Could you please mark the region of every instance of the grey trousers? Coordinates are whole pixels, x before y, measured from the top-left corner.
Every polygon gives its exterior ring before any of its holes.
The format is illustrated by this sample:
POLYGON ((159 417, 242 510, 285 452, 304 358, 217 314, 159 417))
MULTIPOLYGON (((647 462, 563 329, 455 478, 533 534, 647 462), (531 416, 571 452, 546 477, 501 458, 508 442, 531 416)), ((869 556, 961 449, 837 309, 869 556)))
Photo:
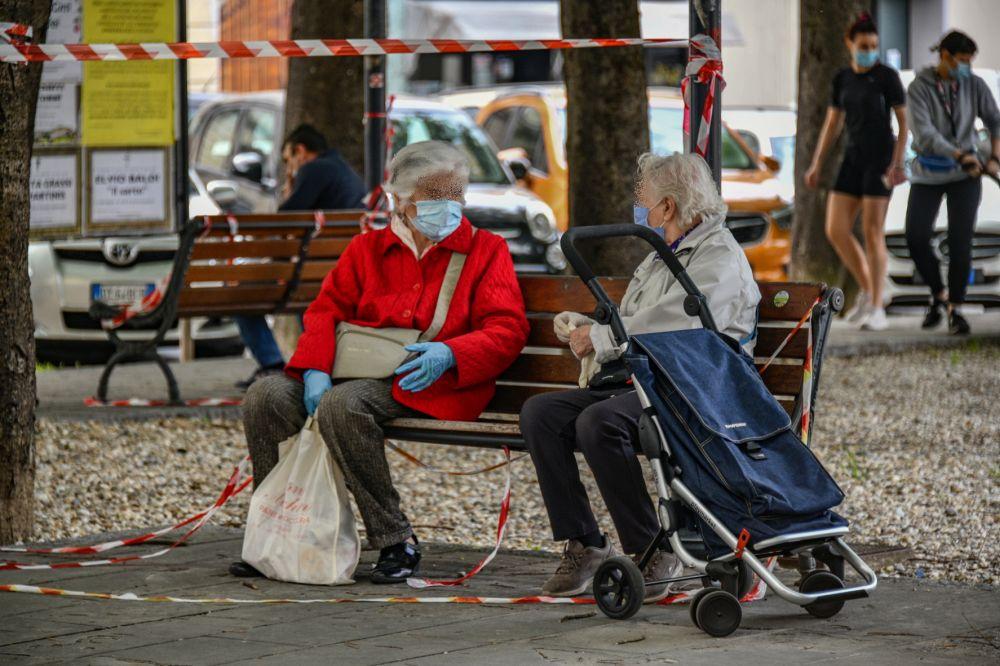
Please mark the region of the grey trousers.
MULTIPOLYGON (((322 437, 343 471, 346 483, 356 502, 365 525, 367 538, 373 548, 379 549, 402 542, 413 534, 411 525, 400 507, 400 498, 393 484, 385 452, 382 424, 394 418, 417 415, 416 411, 400 404, 391 397, 391 380, 361 379, 337 384, 323 396, 316 413, 322 437)), ((253 464, 255 488, 278 462, 278 444, 299 432, 308 417, 303 402, 303 384, 284 375, 272 375, 255 382, 247 392, 243 405, 244 430, 253 464)))

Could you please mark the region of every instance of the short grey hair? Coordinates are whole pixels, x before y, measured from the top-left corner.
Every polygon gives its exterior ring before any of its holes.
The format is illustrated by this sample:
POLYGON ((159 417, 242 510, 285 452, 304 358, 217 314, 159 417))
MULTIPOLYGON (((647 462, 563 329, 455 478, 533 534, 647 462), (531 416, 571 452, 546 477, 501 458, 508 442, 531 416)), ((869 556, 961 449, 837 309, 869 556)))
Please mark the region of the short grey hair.
POLYGON ((648 193, 658 201, 668 197, 674 200, 677 206, 678 226, 683 230, 689 229, 699 215, 702 219, 726 215, 727 208, 716 187, 711 171, 703 158, 695 154, 675 154, 667 156, 646 153, 639 157, 637 173, 637 191, 648 193))
POLYGON ((440 198, 463 199, 469 181, 470 169, 468 161, 463 153, 455 147, 442 141, 424 141, 411 144, 400 150, 390 163, 388 181, 383 188, 399 201, 410 200, 418 186, 430 187, 440 198))

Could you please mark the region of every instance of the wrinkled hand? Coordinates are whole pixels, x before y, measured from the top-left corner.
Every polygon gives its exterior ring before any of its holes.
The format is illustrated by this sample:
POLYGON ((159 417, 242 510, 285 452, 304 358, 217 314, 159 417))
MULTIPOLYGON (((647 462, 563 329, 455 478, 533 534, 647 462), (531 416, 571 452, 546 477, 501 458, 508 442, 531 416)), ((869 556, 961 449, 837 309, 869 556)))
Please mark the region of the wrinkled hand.
POLYGON ((987 161, 985 167, 985 171, 989 174, 995 177, 1000 175, 1000 158, 993 156, 987 161))
POLYGON ((394 372, 397 376, 407 374, 400 382, 399 386, 403 391, 418 392, 427 388, 441 377, 445 372, 456 364, 456 360, 452 351, 445 343, 436 342, 411 344, 405 347, 407 351, 420 353, 418 357, 403 364, 394 372))
POLYGON ((569 340, 570 348, 573 353, 578 359, 583 358, 595 350, 590 337, 591 326, 587 325, 575 329, 570 333, 569 340))
POLYGON ((564 311, 555 316, 553 321, 555 334, 559 342, 568 343, 570 334, 575 328, 591 324, 592 320, 585 315, 579 313, 568 311, 564 311))
POLYGON ((972 153, 964 153, 959 159, 959 164, 965 173, 974 178, 978 177, 982 174, 983 166, 976 155, 972 153))
POLYGON ((329 374, 316 370, 306 370, 303 376, 305 386, 303 399, 306 410, 310 416, 314 415, 322 397, 332 386, 332 380, 329 374))
POLYGON ((811 189, 817 189, 819 182, 819 168, 813 164, 805 173, 804 180, 806 186, 811 189))

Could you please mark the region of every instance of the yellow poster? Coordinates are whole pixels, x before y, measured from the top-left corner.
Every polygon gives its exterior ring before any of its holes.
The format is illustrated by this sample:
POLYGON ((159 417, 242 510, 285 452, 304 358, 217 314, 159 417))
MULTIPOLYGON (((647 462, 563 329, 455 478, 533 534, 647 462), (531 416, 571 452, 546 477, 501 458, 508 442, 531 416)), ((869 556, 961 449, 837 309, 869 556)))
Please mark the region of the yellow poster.
MULTIPOLYGON (((84 62, 83 87, 81 95, 82 141, 85 146, 154 146, 169 145, 174 142, 174 101, 175 67, 173 61, 129 61, 125 62, 84 62)), ((176 40, 176 0, 83 0, 83 37, 87 43, 170 42, 176 40)))

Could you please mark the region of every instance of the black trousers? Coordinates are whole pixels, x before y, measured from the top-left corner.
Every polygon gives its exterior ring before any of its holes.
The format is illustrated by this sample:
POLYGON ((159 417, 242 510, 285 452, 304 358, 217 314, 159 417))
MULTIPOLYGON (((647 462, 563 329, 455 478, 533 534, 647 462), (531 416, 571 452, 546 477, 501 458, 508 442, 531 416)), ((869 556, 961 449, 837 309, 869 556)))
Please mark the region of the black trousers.
POLYGON ((581 536, 599 529, 586 491, 581 481, 574 451, 581 451, 594 474, 599 489, 617 530, 620 542, 626 553, 641 553, 656 535, 659 525, 653 503, 647 491, 641 464, 635 449, 641 406, 634 391, 610 397, 581 389, 543 394, 530 398, 523 406, 520 417, 521 430, 535 467, 555 540, 564 540, 581 536))
POLYGON ((939 185, 911 184, 906 215, 905 229, 908 246, 917 270, 934 295, 940 293, 944 287, 941 276, 939 261, 931 245, 935 223, 943 196, 947 196, 948 228, 948 283, 949 301, 953 303, 964 303, 971 266, 972 242, 982 189, 981 178, 967 178, 962 180, 939 185))

